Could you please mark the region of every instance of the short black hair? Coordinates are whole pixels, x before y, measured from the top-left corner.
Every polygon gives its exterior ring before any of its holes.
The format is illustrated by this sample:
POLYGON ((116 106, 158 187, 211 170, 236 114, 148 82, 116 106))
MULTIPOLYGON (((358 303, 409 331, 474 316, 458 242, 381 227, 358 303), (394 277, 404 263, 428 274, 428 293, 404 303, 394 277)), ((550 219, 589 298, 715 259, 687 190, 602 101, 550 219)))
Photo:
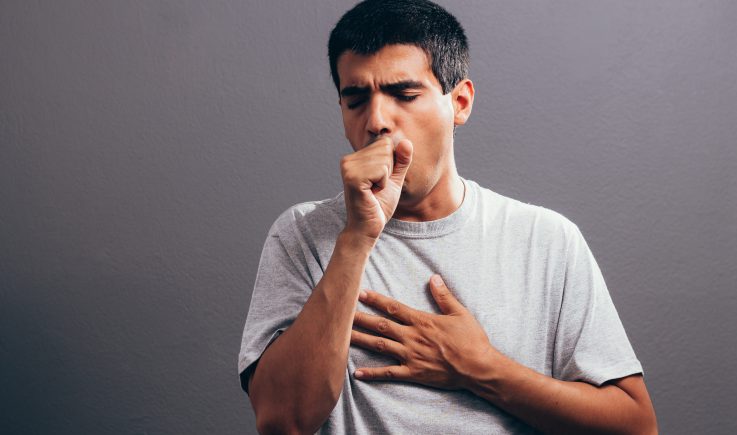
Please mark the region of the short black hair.
POLYGON ((469 61, 469 52, 467 40, 463 29, 455 17, 439 6, 427 0, 367 0, 360 3, 344 14, 331 32, 328 44, 328 54, 332 78, 339 93, 340 81, 337 70, 337 61, 342 53, 349 50, 362 55, 374 54, 386 45, 395 44, 410 44, 419 47, 428 55, 432 72, 440 84, 443 94, 447 94, 462 80, 468 77, 469 61))

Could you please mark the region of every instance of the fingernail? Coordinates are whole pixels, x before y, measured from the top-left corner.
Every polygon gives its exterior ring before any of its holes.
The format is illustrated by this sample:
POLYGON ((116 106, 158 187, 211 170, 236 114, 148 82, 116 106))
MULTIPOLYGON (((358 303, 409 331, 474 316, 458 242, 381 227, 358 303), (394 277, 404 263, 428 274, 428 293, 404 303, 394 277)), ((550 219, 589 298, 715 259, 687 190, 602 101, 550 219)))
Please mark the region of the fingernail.
POLYGON ((439 286, 443 285, 443 281, 440 275, 434 275, 432 278, 433 283, 438 286, 439 286))
POLYGON ((362 377, 363 376, 363 372, 359 370, 357 370, 356 372, 355 370, 354 376, 358 378, 362 377))
POLYGON ((363 290, 360 290, 359 295, 359 299, 363 301, 367 297, 367 293, 363 290))

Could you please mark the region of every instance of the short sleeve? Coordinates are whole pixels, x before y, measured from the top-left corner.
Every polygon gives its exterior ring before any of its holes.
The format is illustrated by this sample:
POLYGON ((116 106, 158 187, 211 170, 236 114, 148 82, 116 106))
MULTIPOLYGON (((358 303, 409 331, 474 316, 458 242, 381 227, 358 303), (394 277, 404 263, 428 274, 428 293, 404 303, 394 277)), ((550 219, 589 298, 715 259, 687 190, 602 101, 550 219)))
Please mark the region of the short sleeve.
POLYGON ((255 363, 271 343, 294 322, 312 292, 313 286, 306 258, 298 237, 293 234, 294 228, 284 228, 285 213, 272 226, 263 246, 249 308, 243 332, 238 362, 238 370, 243 390, 248 393, 248 378, 255 363))
POLYGON ((569 381, 582 381, 598 386, 607 381, 638 373, 644 373, 642 367, 633 350, 612 300, 600 270, 583 236, 577 226, 571 223, 567 250, 563 293, 555 340, 553 364, 553 378, 569 381))

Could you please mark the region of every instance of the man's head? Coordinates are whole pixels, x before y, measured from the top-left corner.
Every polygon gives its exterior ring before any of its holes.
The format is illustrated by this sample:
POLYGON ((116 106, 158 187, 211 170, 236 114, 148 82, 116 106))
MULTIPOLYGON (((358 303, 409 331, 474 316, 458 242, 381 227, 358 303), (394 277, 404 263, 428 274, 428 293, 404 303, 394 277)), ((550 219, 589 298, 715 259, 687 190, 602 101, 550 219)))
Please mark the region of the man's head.
POLYGON ((359 150, 380 136, 390 136, 396 142, 405 138, 412 141, 414 150, 413 160, 405 180, 403 199, 407 204, 420 201, 429 195, 440 180, 456 174, 453 152, 453 134, 455 126, 465 123, 471 111, 474 91, 472 82, 468 78, 468 48, 464 32, 455 18, 439 6, 424 0, 368 0, 357 5, 343 16, 332 31, 328 45, 332 77, 338 90, 346 137, 354 150, 359 150))
POLYGON ((358 54, 369 55, 377 52, 386 45, 395 44, 410 44, 421 48, 430 58, 432 71, 441 86, 443 94, 447 94, 463 79, 468 77, 469 61, 468 43, 463 29, 456 19, 440 6, 425 0, 368 0, 358 4, 341 18, 331 33, 328 45, 328 53, 332 78, 337 90, 340 91, 340 80, 337 68, 338 57, 346 51, 352 51, 358 54))

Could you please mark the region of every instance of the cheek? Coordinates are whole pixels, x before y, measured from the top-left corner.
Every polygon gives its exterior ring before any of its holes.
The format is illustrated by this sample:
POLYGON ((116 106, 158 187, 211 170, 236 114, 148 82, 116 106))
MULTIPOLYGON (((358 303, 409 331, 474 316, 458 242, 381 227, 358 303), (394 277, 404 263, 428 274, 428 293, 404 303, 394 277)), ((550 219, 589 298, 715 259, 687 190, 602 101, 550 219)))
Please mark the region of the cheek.
POLYGON ((454 115, 452 105, 444 99, 433 101, 423 112, 421 116, 419 125, 423 134, 427 140, 434 142, 432 143, 444 142, 447 138, 452 136, 453 121, 454 115))
POLYGON ((438 98, 428 102, 428 103, 423 109, 419 119, 423 130, 429 135, 437 139, 445 137, 448 131, 452 131, 453 126, 454 112, 452 104, 450 100, 445 98, 438 98))
POLYGON ((415 147, 415 160, 417 164, 416 171, 433 172, 438 169, 438 165, 444 158, 445 153, 447 152, 446 145, 452 140, 453 120, 453 108, 449 101, 435 101, 429 105, 420 113, 415 124, 416 128, 415 132, 416 143, 420 145, 415 147))
POLYGON ((437 104, 438 117, 442 120, 442 125, 447 129, 452 129, 454 122, 455 113, 454 109, 450 95, 448 95, 441 99, 437 104))

